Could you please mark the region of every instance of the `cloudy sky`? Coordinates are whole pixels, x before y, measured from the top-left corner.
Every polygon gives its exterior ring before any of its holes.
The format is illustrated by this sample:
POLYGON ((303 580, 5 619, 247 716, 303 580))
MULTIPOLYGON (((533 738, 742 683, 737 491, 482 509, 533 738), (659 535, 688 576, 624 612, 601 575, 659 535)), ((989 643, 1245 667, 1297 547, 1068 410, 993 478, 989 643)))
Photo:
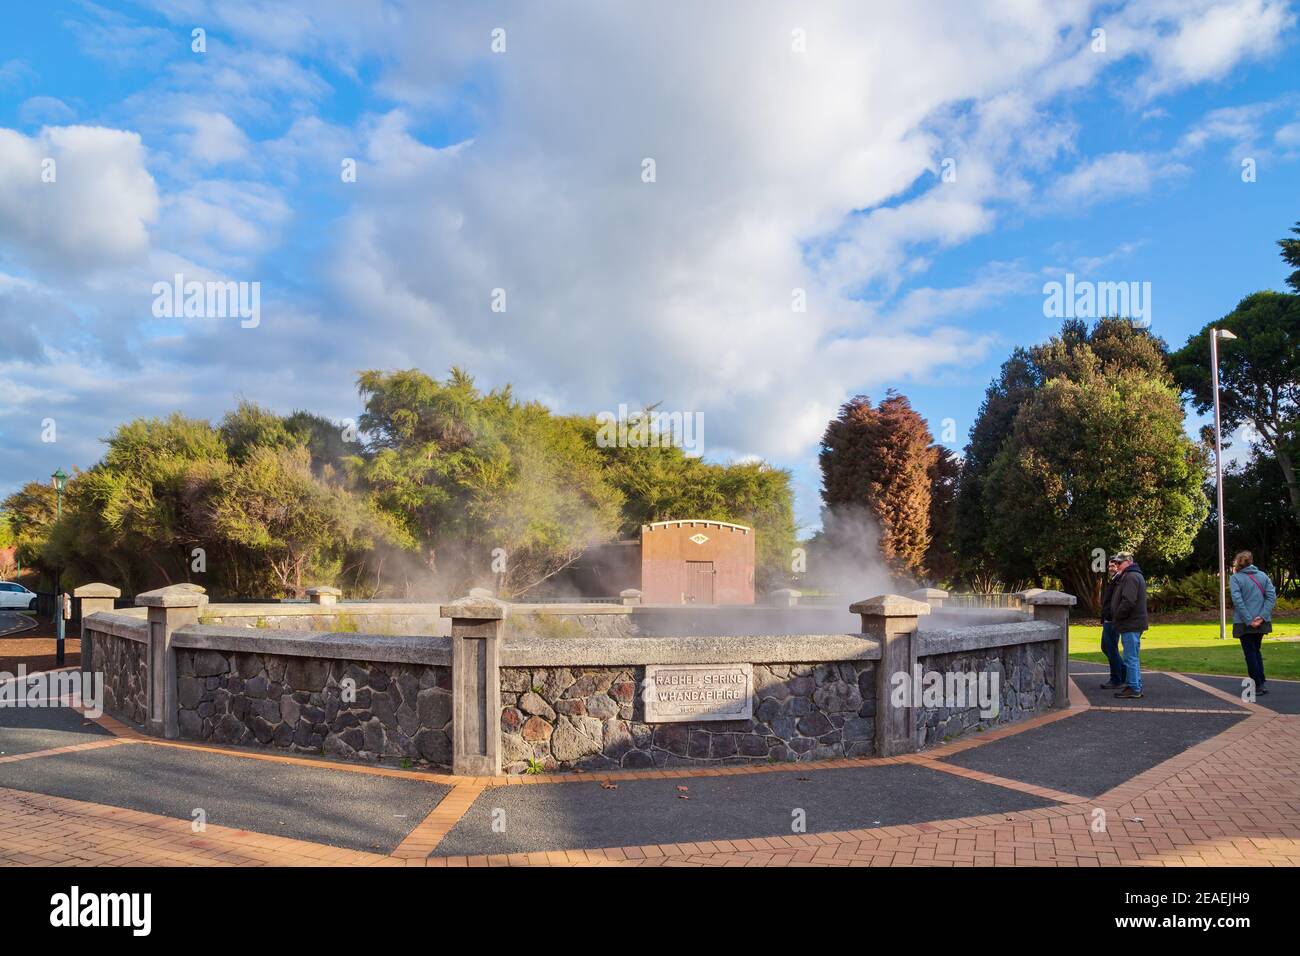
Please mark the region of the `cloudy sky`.
POLYGON ((367 368, 469 369, 484 388, 506 384, 561 411, 599 412, 650 404, 703 416, 705 457, 726 461, 757 455, 795 472, 800 521, 817 522, 816 442, 837 405, 854 394, 903 390, 953 448, 962 446, 987 384, 1012 346, 1044 340, 1060 323, 1043 315, 1045 281, 1149 281, 1151 327, 1174 346, 1250 292, 1285 281, 1274 243, 1300 215, 1300 99, 1296 9, 1285 0, 929 3, 490 3, 147 1, 15 4, 0 35, 0 491, 99 459, 102 438, 129 417, 181 412, 216 419, 241 396, 285 412, 304 407, 342 420, 358 415, 355 372, 367 368), (260 319, 155 316, 155 285, 175 277, 260 284, 260 319))

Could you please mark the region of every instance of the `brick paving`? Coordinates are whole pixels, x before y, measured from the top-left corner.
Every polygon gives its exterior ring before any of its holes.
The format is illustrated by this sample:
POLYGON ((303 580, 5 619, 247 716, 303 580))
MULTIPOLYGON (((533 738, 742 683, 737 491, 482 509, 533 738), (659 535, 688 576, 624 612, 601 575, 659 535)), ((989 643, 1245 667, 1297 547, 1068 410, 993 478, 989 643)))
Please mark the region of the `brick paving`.
MULTIPOLYGON (((512 778, 461 778, 376 767, 329 765, 344 772, 410 776, 453 787, 440 804, 387 855, 212 825, 196 834, 189 820, 48 795, 0 788, 0 864, 79 866, 152 865, 270 866, 293 865, 433 866, 957 866, 990 865, 1071 866, 1300 866, 1300 716, 1274 713, 1183 675, 1172 675, 1249 715, 1229 728, 1092 799, 941 762, 941 758, 1088 711, 1089 705, 1075 689, 1073 707, 918 754, 896 758, 834 761, 816 764, 512 778), (778 834, 752 839, 483 856, 429 857, 485 788, 496 786, 798 772, 816 782, 815 770, 907 762, 1051 800, 1050 806, 1001 814, 830 833, 778 834)), ((213 750, 259 760, 320 763, 309 759, 152 740, 109 718, 97 721, 116 736, 9 758, 35 761, 58 753, 123 745, 213 750)), ((1137 721, 1147 711, 1173 712, 1152 706, 1131 715, 1137 721)))

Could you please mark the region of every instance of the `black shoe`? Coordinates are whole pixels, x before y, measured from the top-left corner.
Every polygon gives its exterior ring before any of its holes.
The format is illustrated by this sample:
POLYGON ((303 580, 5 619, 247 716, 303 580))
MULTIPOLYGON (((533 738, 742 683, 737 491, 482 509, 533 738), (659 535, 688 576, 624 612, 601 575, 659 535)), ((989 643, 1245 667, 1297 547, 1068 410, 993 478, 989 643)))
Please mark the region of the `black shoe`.
POLYGON ((1114 695, 1116 698, 1125 699, 1141 699, 1144 695, 1138 691, 1134 691, 1131 687, 1125 686, 1125 688, 1114 695))
POLYGON ((1256 696, 1265 695, 1270 692, 1265 688, 1261 687, 1256 689, 1256 696))
POLYGON ((1122 688, 1126 686, 1123 682, 1109 681, 1100 685, 1100 689, 1107 690, 1112 690, 1118 688, 1122 688))

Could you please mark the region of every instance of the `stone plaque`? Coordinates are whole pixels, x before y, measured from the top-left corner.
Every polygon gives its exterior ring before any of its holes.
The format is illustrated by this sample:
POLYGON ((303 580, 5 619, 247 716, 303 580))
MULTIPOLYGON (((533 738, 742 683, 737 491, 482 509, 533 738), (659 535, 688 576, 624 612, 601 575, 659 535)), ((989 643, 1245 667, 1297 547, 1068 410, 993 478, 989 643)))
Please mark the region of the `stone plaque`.
POLYGON ((753 677, 751 663, 734 664, 707 664, 647 665, 643 699, 645 703, 645 719, 647 723, 664 722, 712 721, 748 719, 752 716, 752 699, 753 677))

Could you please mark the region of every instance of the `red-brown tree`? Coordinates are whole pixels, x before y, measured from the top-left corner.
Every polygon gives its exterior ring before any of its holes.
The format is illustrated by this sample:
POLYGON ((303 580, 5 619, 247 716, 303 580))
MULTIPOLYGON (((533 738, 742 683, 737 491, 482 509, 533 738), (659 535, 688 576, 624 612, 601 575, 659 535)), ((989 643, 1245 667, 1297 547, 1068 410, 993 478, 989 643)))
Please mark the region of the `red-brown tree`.
POLYGON ((923 578, 930 537, 932 438, 925 420, 912 408, 907 398, 890 390, 876 407, 867 396, 858 395, 842 406, 839 415, 827 425, 819 457, 823 478, 822 496, 828 508, 855 504, 867 507, 880 525, 880 551, 886 563, 897 573, 923 578))

